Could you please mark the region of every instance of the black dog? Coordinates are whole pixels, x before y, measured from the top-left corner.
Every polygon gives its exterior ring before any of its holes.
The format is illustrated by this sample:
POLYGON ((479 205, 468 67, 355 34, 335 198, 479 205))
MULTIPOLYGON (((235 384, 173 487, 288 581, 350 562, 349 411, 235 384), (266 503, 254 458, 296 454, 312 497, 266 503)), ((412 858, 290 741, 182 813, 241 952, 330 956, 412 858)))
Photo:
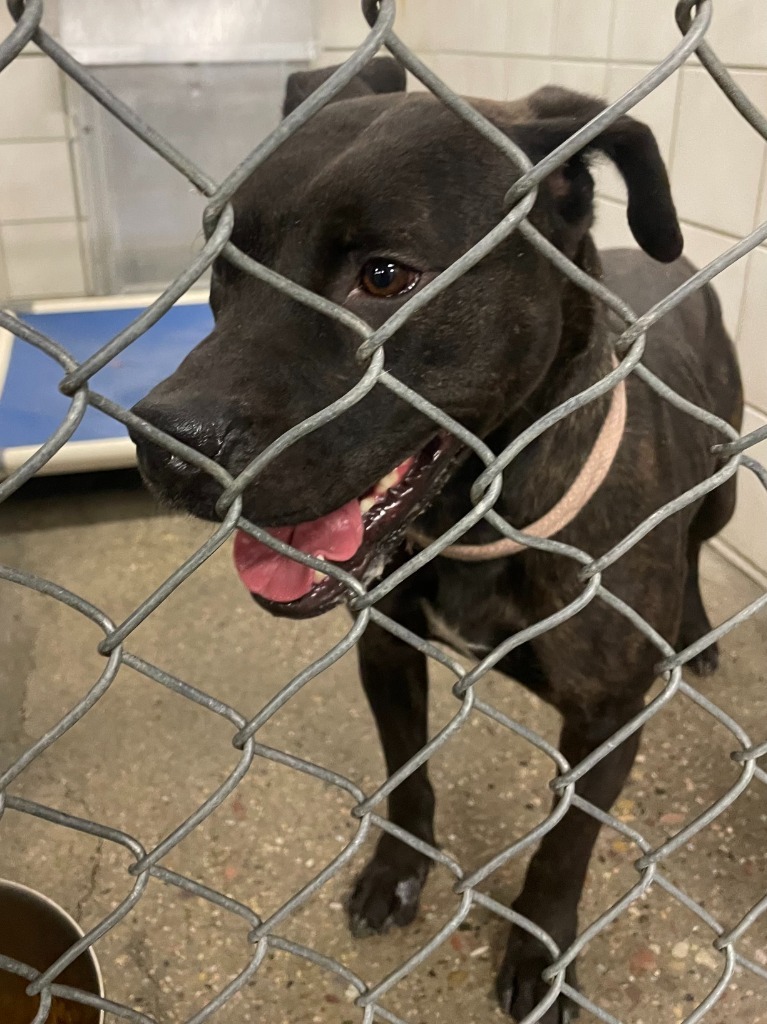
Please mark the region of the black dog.
MULTIPOLYGON (((428 94, 405 95, 402 70, 380 60, 280 147, 235 196, 235 244, 259 261, 378 326, 494 226, 504 214, 503 197, 517 175, 507 158, 428 94)), ((408 321, 385 345, 387 369, 499 451, 543 414, 611 369, 611 332, 600 304, 570 282, 516 232, 408 321)), ((244 492, 243 515, 303 550, 340 563, 367 583, 403 562, 416 516, 418 535, 434 539, 472 508, 468 492, 484 465, 417 411, 379 384, 357 405, 283 452, 244 492)), ((219 259, 210 288, 216 328, 134 411, 237 473, 284 431, 341 396, 361 377, 354 332, 219 259)), ((667 178, 654 138, 646 126, 624 116, 542 184, 530 219, 563 253, 643 312, 690 276, 667 178), (600 261, 591 238, 593 184, 586 161, 590 151, 612 158, 628 184, 630 226, 645 252, 608 251, 600 261)), ((558 708, 564 718, 560 750, 574 766, 638 712, 656 675, 659 651, 621 615, 596 599, 574 618, 512 652, 497 667, 558 708)), ((557 611, 583 591, 576 563, 561 556, 529 551, 470 564, 440 556, 393 591, 378 607, 414 632, 484 655, 511 635, 557 611)), ((604 484, 557 538, 597 555, 612 547, 646 516, 715 471, 717 432, 679 412, 633 376, 627 384, 627 427, 604 484)), ((604 573, 604 582, 670 642, 685 646, 710 629, 698 587, 699 547, 730 519, 735 497, 732 481, 663 522, 604 573)), ((643 362, 682 395, 739 427, 742 397, 736 363, 714 292, 706 287, 651 329, 643 362)), ((362 681, 376 717, 390 773, 412 757, 427 741, 427 674, 425 657, 374 624, 358 644, 362 681)), ((556 504, 578 474, 612 405, 609 394, 577 411, 529 446, 506 473, 496 510, 516 527, 531 524, 556 504)), ((577 908, 598 824, 573 808, 541 842, 514 907, 567 949, 577 932, 577 908)), ((385 834, 350 899, 352 928, 359 935, 413 920, 430 860, 385 834)), ((343 599, 343 587, 239 534, 234 549, 239 572, 259 603, 275 614, 309 617, 343 599)), ((557 88, 545 88, 516 103, 476 101, 477 108, 537 161, 601 111, 598 101, 557 88)), ((219 487, 209 477, 136 435, 141 471, 161 500, 212 520, 219 487)), ((498 980, 500 1003, 517 1019, 526 1015, 548 990, 540 975, 550 959, 540 942, 514 927, 498 980)), ((390 819, 432 844, 434 798, 424 765, 390 796, 390 819)), ((576 791, 605 811, 619 795, 640 742, 636 733, 584 775, 576 791)), ((286 114, 329 74, 294 74, 287 88, 286 114)), ((492 543, 499 535, 483 521, 462 540, 474 544, 492 543)), ((692 663, 697 672, 714 671, 718 655, 712 646, 692 663)), ((562 999, 544 1017, 545 1024, 566 1020, 570 1009, 562 999)))

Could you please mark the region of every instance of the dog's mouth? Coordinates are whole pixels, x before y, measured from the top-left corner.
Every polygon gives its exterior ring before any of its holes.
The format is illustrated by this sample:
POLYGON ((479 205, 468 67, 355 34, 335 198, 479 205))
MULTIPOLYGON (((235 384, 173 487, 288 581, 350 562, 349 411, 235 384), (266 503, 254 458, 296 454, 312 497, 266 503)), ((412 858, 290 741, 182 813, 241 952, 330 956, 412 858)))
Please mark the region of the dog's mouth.
MULTIPOLYGON (((403 536, 408 526, 441 489, 455 462, 460 447, 452 436, 440 433, 414 456, 406 458, 365 493, 319 519, 295 525, 268 529, 268 533, 298 549, 335 565, 367 584, 383 573, 386 558, 403 536)), ((330 609, 342 601, 348 590, 341 582, 275 551, 242 530, 235 533, 234 560, 239 577, 258 603, 273 613, 297 618, 314 616, 330 609)))

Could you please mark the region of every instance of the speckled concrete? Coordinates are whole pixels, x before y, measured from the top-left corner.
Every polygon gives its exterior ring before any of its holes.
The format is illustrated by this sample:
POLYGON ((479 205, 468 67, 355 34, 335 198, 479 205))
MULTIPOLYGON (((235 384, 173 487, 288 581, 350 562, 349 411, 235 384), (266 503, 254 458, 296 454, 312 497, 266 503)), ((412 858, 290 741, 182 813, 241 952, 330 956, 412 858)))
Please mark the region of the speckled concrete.
MULTIPOLYGON (((236 764, 229 725, 125 667, 97 706, 13 785, 12 792, 127 830, 149 847, 192 811, 236 764)), ((0 508, 0 559, 66 585, 121 620, 209 531, 204 525, 157 513, 130 477, 36 486, 0 508)), ((354 832, 348 796, 287 768, 259 762, 230 799, 165 859, 165 863, 270 915, 340 850, 354 832)), ((303 665, 329 648, 349 625, 342 612, 306 623, 276 621, 257 610, 240 588, 224 548, 130 637, 128 648, 251 715, 303 665)), ((153 879, 132 914, 97 944, 109 995, 166 1022, 184 1022, 245 966, 251 953, 243 921, 153 879)), ((716 981, 723 964, 706 926, 656 887, 590 944, 580 963, 583 988, 595 1001, 627 1024, 665 1024, 683 1019, 716 981)), ((466 866, 476 866, 540 819, 547 805, 548 761, 526 744, 477 716, 433 760, 440 842, 466 866)), ((94 651, 99 630, 63 605, 3 582, 0 609, 0 765, 10 762, 92 684, 104 663, 94 651)), ((679 696, 649 725, 639 763, 616 812, 656 843, 712 803, 736 778, 730 734, 705 713, 679 696)), ((130 891, 129 856, 120 847, 8 812, 0 826, 0 874, 39 888, 64 905, 88 929, 130 891)), ((261 732, 260 740, 340 771, 369 790, 384 779, 378 743, 356 676, 354 656, 348 656, 300 692, 261 732)), ((758 783, 662 869, 724 924, 732 925, 767 890, 767 792, 758 783)), ((383 1001, 411 1024, 484 1024, 502 1019, 490 994, 506 926, 482 910, 383 1001)), ((458 905, 446 871, 436 870, 429 881, 420 919, 408 930, 358 942, 347 933, 342 902, 369 847, 278 931, 347 964, 369 982, 382 978, 440 927, 458 905)), ((230 1024, 345 1024, 362 1020, 345 983, 308 963, 275 952, 241 993, 213 1019, 230 1024)), ((700 691, 731 713, 755 739, 767 736, 767 618, 762 614, 725 639, 721 672, 700 682, 700 691)), ((636 850, 615 834, 603 833, 589 878, 581 921, 593 919, 636 881, 636 850)), ((705 1019, 712 1024, 767 1024, 767 983, 737 972, 726 996, 705 1019)), ((717 622, 754 598, 757 588, 711 552, 705 560, 705 597, 717 622)), ((508 681, 495 676, 482 685, 485 695, 499 707, 553 740, 557 715, 508 681)), ((524 864, 514 861, 490 877, 485 890, 508 902, 519 888, 524 864)), ((445 672, 434 671, 433 729, 456 711, 445 672)), ((743 938, 740 949, 767 967, 767 916, 743 938)))

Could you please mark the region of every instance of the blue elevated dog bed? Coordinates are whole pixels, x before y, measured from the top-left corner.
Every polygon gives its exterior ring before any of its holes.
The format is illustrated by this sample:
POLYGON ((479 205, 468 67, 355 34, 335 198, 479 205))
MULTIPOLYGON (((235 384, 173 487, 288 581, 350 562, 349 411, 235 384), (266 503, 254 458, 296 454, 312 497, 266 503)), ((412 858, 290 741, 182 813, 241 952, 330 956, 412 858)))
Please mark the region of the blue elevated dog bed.
MULTIPOLYGON (((5 477, 26 460, 60 425, 71 402, 57 390, 64 372, 59 364, 36 348, 0 328, 0 478, 5 477)), ((91 379, 92 389, 128 408, 171 372, 201 339, 209 333, 214 323, 205 292, 187 294, 152 327, 91 379)), ((27 311, 15 313, 20 319, 59 343, 80 362, 96 351, 140 314, 155 296, 123 296, 114 298, 50 301, 32 304, 27 311)), ((49 474, 127 467, 135 463, 135 450, 123 424, 90 407, 70 440, 39 472, 49 474)))

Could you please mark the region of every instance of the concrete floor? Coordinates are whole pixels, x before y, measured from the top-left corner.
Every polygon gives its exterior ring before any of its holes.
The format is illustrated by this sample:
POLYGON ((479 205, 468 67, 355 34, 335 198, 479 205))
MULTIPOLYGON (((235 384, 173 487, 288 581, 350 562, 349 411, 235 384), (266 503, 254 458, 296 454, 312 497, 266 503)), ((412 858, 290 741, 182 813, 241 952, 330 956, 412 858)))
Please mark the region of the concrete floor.
MULTIPOLYGON (((124 829, 150 846, 195 808, 234 765, 230 726, 125 667, 101 701, 13 784, 12 792, 124 829)), ((131 475, 35 485, 0 508, 0 561, 40 573, 88 598, 119 621, 209 532, 204 525, 157 513, 131 475)), ((306 623, 275 621, 256 609, 235 578, 226 545, 130 637, 128 648, 251 715, 302 666, 326 650, 348 627, 343 612, 306 623)), ((165 864, 241 900, 264 916, 274 911, 338 851, 354 832, 347 796, 289 768, 258 762, 227 802, 165 859, 165 864)), ((109 995, 166 1022, 184 1022, 244 967, 250 953, 242 921, 154 879, 134 911, 97 945, 109 995)), ((712 987, 721 972, 708 927, 656 887, 589 945, 581 960, 581 984, 588 995, 626 1024, 663 1024, 683 1019, 712 987)), ((438 824, 441 843, 466 866, 476 866, 544 816, 551 765, 531 747, 477 715, 432 761, 432 774, 439 797, 438 824)), ((94 650, 100 636, 94 625, 50 598, 2 583, 0 610, 0 765, 9 763, 90 686, 104 664, 94 650)), ((657 843, 719 796, 738 774, 728 756, 735 744, 725 728, 680 696, 648 725, 640 760, 616 813, 657 843)), ((129 892, 128 855, 116 846, 8 811, 0 827, 0 873, 47 892, 88 929, 129 892)), ((302 690, 262 731, 260 740, 336 769, 369 790, 385 777, 377 741, 350 655, 302 690)), ((767 788, 756 782, 693 843, 670 858, 663 871, 728 927, 767 891, 767 788)), ((490 991, 506 933, 502 922, 482 910, 383 1001, 411 1024, 482 1024, 501 1020, 490 991)), ((278 930, 345 963, 369 982, 382 978, 437 930, 457 907, 445 870, 432 873, 417 924, 377 939, 353 940, 346 929, 342 901, 369 847, 278 930)), ((240 994, 213 1018, 226 1023, 345 1024, 362 1020, 345 984, 314 966, 276 952, 240 994)), ((701 691, 733 715, 755 740, 767 736, 767 616, 751 619, 725 640, 720 673, 698 683, 701 691)), ((635 882, 635 850, 616 834, 603 833, 590 873, 581 921, 589 922, 635 882)), ((738 970, 725 997, 705 1019, 710 1024, 766 1024, 767 983, 738 970)), ((711 552, 705 559, 705 595, 717 622, 756 597, 758 588, 711 552)), ((557 716, 510 682, 495 676, 482 685, 492 703, 553 740, 557 716)), ((508 902, 520 886, 524 864, 515 860, 494 874, 483 888, 508 902)), ((433 729, 456 711, 445 671, 433 672, 433 729)), ((739 949, 767 967, 767 915, 742 938, 739 949)))

